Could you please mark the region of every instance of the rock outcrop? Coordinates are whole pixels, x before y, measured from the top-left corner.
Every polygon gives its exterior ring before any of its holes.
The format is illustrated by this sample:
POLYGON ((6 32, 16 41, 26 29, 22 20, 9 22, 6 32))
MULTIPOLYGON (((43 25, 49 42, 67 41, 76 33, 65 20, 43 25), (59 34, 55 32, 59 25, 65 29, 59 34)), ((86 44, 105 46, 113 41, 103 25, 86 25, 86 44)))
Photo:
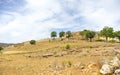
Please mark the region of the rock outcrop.
POLYGON ((101 70, 100 68, 100 73, 104 75, 110 75, 115 74, 116 75, 120 75, 120 61, 118 57, 113 57, 115 58, 108 63, 103 64, 101 70))
POLYGON ((104 74, 105 75, 112 74, 113 72, 113 66, 112 66, 108 64, 103 64, 102 69, 101 67, 100 73, 104 74))
POLYGON ((118 70, 115 70, 115 75, 120 75, 120 69, 116 69, 118 70))

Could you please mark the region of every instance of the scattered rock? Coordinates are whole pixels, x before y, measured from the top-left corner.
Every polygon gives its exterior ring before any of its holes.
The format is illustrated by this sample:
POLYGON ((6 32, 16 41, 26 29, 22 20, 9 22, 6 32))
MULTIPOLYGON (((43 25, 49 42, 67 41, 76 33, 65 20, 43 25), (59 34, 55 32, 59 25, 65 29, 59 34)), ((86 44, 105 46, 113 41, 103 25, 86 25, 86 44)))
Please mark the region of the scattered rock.
POLYGON ((120 61, 118 57, 116 57, 111 61, 111 65, 115 67, 119 67, 120 65, 120 61))
POLYGON ((58 54, 54 55, 54 57, 60 57, 64 55, 62 54, 58 54))
POLYGON ((61 64, 59 64, 59 63, 55 61, 55 62, 50 64, 49 66, 52 70, 56 71, 63 70, 65 67, 61 64))
POLYGON ((76 69, 77 68, 84 69, 85 68, 85 64, 84 64, 80 62, 77 63, 73 65, 76 69))
POLYGON ((42 57, 48 58, 49 57, 54 55, 52 54, 43 54, 42 57))
POLYGON ((91 69, 97 66, 97 64, 95 63, 91 63, 87 66, 90 70, 91 69))
POLYGON ((100 73, 104 74, 105 75, 112 74, 113 72, 113 67, 112 66, 107 64, 103 64, 102 69, 101 67, 100 73))
POLYGON ((118 70, 115 70, 115 75, 120 75, 120 69, 116 69, 118 70))
POLYGON ((111 62, 108 62, 103 64, 101 69, 100 72, 101 73, 104 75, 110 75, 108 74, 112 75, 116 74, 114 75, 120 75, 120 61, 118 57, 114 57, 113 61, 112 59, 111 62))

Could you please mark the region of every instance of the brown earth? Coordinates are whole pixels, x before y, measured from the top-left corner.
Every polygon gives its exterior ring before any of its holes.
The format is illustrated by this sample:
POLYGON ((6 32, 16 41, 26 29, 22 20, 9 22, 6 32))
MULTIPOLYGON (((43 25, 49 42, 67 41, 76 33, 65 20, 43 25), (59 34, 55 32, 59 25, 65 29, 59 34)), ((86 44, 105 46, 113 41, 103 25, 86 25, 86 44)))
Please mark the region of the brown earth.
POLYGON ((77 40, 72 39, 63 41, 60 41, 60 39, 55 39, 57 40, 51 41, 47 40, 37 41, 36 45, 30 45, 29 42, 27 42, 11 46, 5 48, 3 52, 0 56, 0 75, 101 75, 99 72, 99 71, 101 67, 101 61, 107 58, 111 59, 112 58, 117 55, 118 57, 120 53, 119 50, 120 50, 119 43, 115 43, 97 42, 90 42, 82 40, 77 39, 77 40), (68 43, 70 45, 70 49, 66 49, 65 47, 68 43))

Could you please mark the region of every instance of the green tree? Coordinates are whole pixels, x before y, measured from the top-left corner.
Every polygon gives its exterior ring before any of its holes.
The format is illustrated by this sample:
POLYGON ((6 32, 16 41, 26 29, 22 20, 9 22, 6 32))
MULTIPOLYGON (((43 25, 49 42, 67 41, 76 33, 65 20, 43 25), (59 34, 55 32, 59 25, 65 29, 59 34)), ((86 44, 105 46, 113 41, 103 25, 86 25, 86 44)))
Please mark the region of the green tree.
POLYGON ((120 43, 120 31, 116 31, 115 34, 116 38, 117 36, 118 39, 120 43))
POLYGON ((65 32, 63 31, 62 30, 59 34, 59 37, 62 39, 60 40, 64 40, 61 38, 65 36, 65 32))
POLYGON ((68 38, 69 39, 72 35, 71 31, 67 31, 66 34, 66 38, 68 38))
POLYGON ((116 37, 116 33, 114 31, 111 36, 110 34, 110 38, 112 38, 112 40, 116 37))
POLYGON ((31 40, 30 43, 31 45, 35 45, 36 43, 36 41, 35 40, 31 40))
POLYGON ((89 30, 85 30, 87 29, 84 30, 79 32, 79 33, 82 37, 82 39, 86 39, 86 35, 89 30))
POLYGON ((57 38, 57 32, 56 31, 52 31, 51 34, 51 38, 55 39, 56 36, 57 38))
POLYGON ((95 36, 96 33, 93 31, 88 31, 86 34, 86 38, 90 40, 91 43, 92 41, 92 40, 95 36))
POLYGON ((108 38, 112 36, 114 31, 112 27, 105 26, 100 32, 100 33, 103 37, 104 35, 106 39, 107 42, 108 40, 108 38))

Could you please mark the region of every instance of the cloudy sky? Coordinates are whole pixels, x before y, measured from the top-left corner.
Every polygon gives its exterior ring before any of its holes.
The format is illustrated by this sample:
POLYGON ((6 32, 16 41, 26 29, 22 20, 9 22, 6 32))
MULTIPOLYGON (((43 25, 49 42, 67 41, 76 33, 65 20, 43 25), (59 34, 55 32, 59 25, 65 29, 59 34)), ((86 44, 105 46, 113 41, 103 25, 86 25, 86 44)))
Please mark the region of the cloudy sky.
POLYGON ((58 32, 61 31, 65 31, 69 30, 73 31, 77 31, 85 29, 95 30, 99 30, 103 28, 105 26, 110 26, 115 28, 113 29, 120 29, 120 0, 0 0, 0 42, 12 43, 16 43, 25 41, 33 39, 39 40, 37 39, 49 38, 50 35, 49 35, 51 31, 55 31, 54 30, 58 32))

